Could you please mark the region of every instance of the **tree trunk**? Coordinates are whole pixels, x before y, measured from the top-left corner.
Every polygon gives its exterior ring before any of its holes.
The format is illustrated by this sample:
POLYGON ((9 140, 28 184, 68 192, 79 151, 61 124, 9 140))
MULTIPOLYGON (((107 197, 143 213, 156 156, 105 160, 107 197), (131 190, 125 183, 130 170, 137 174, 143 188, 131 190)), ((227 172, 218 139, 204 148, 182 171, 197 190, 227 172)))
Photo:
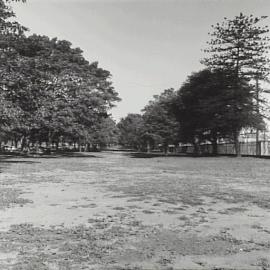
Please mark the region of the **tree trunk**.
POLYGON ((150 149, 151 150, 149 141, 147 141, 147 153, 150 153, 150 149))
POLYGON ((79 152, 82 152, 82 148, 81 141, 79 139, 78 144, 79 152))
POLYGON ((218 148, 217 137, 216 132, 213 136, 212 143, 212 153, 213 155, 217 155, 218 153, 218 148))
MULTIPOLYGON (((240 49, 241 48, 237 47, 236 64, 236 77, 234 93, 234 98, 236 97, 236 93, 239 89, 239 61, 240 49)), ((233 135, 234 137, 234 142, 236 155, 237 157, 241 157, 240 146, 239 137, 240 131, 236 130, 235 131, 233 135)), ((234 114, 237 114, 237 104, 234 104, 233 108, 234 112, 234 114)))
POLYGON ((218 155, 218 147, 217 140, 213 140, 215 141, 212 141, 212 148, 213 146, 212 153, 214 155, 218 155))
POLYGON ((83 152, 86 152, 87 148, 87 141, 85 139, 84 142, 83 152))
POLYGON ((23 151, 26 145, 26 137, 24 136, 22 137, 21 146, 21 151, 23 151))
POLYGON ((199 144, 196 142, 193 143, 194 149, 193 154, 196 155, 200 154, 199 153, 199 144))
POLYGON ((164 153, 166 157, 168 154, 168 149, 169 151, 168 146, 168 145, 169 144, 165 143, 164 148, 164 153))
POLYGON ((90 143, 86 143, 86 145, 85 152, 89 152, 90 150, 90 143))
POLYGON ((25 135, 22 137, 21 150, 22 152, 23 150, 24 152, 25 148, 28 153, 30 150, 30 142, 25 135))
POLYGON ((35 143, 35 149, 37 153, 39 149, 39 142, 37 140, 35 143))
POLYGON ((240 133, 239 131, 235 131, 234 136, 234 143, 236 155, 237 157, 241 157, 241 152, 239 138, 239 133, 240 133))
POLYGON ((48 147, 51 148, 52 148, 52 143, 53 135, 51 131, 49 131, 48 134, 48 147))

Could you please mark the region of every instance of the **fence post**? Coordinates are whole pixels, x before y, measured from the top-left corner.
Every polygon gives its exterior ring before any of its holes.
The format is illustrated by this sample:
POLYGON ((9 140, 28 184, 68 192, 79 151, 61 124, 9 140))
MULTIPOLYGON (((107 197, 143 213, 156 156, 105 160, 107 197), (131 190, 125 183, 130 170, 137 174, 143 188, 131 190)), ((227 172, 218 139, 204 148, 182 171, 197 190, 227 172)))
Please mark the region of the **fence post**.
POLYGON ((239 142, 239 149, 240 157, 243 153, 243 146, 242 142, 239 142))
POLYGON ((256 148, 257 152, 256 150, 256 156, 261 156, 261 141, 258 141, 257 144, 256 148))
POLYGON ((260 146, 260 142, 256 136, 256 144, 255 142, 256 146, 256 156, 260 156, 261 151, 260 146))

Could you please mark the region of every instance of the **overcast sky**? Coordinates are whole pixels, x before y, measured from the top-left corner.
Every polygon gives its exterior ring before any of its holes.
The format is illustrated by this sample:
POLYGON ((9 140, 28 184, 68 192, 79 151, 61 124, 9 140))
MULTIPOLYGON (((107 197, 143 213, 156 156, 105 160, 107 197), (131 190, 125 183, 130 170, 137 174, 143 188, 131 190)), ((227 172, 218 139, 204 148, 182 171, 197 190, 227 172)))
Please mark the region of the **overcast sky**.
MULTIPOLYGON (((240 13, 258 15, 269 15, 270 9, 270 0, 124 0, 27 0, 26 4, 19 3, 13 4, 18 21, 30 29, 30 33, 43 34, 61 39, 66 39, 72 42, 74 46, 83 49, 85 57, 91 62, 98 61, 101 67, 109 70, 112 74, 112 80, 115 88, 122 100, 112 112, 115 119, 123 117, 128 113, 139 113, 155 93, 159 94, 165 89, 172 87, 178 89, 190 73, 202 69, 200 60, 203 56, 202 49, 206 47, 206 42, 209 38, 208 34, 212 24, 223 21, 224 17, 232 18, 240 13)), ((265 23, 270 24, 270 20, 266 19, 265 23)))

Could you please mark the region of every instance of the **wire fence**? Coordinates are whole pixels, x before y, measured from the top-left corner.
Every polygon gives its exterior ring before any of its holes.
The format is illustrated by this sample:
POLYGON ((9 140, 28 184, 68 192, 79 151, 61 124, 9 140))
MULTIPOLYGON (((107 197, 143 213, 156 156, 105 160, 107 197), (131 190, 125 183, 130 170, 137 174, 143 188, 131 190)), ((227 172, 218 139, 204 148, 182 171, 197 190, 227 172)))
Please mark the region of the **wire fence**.
MULTIPOLYGON (((240 145, 240 153, 241 155, 252 156, 269 156, 270 158, 270 141, 259 141, 258 143, 254 142, 241 142, 240 145), (258 147, 255 147, 257 143, 258 147)), ((235 147, 233 143, 220 143, 217 147, 217 154, 222 155, 234 155, 236 154, 235 147)), ((201 144, 199 147, 199 153, 202 154, 212 154, 213 152, 213 146, 210 144, 201 144)), ((181 145, 183 146, 179 146, 178 151, 180 153, 185 153, 190 154, 194 153, 194 146, 192 145, 181 145)))

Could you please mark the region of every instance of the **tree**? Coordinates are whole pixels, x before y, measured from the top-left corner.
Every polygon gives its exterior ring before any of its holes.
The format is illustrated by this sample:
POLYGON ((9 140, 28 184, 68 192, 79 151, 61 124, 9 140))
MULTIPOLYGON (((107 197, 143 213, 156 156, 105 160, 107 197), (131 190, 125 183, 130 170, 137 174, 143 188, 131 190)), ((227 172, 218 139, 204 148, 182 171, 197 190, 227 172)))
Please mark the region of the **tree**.
POLYGON ((92 141, 94 146, 107 147, 109 147, 113 145, 117 145, 119 140, 119 131, 114 120, 110 117, 104 117, 99 123, 96 127, 96 132, 92 134, 92 141))
POLYGON ((0 55, 1 59, 0 66, 0 102, 2 106, 0 110, 0 125, 1 133, 6 133, 15 140, 22 139, 22 148, 28 147, 30 143, 37 144, 45 141, 51 146, 53 141, 58 145, 60 139, 76 141, 80 145, 94 139, 94 135, 97 131, 102 129, 100 124, 108 117, 108 112, 120 98, 112 85, 110 72, 99 67, 97 62, 89 63, 83 56, 83 51, 79 48, 72 48, 72 44, 65 40, 51 39, 46 36, 34 35, 26 37, 24 33, 26 29, 13 20, 15 15, 5 1, 0 0, 0 22, 1 26, 0 33, 0 55))
POLYGON ((235 94, 231 90, 231 81, 228 74, 220 70, 211 71, 207 69, 192 74, 182 86, 179 90, 174 105, 174 111, 181 127, 180 138, 182 142, 193 144, 195 153, 198 153, 200 142, 210 141, 213 146, 213 154, 217 154, 217 143, 219 139, 232 139, 235 129, 239 129, 256 125, 259 122, 254 112, 253 107, 251 88, 247 82, 241 79, 240 84, 241 86, 235 94), (237 113, 234 113, 233 106, 237 106, 237 113))
POLYGON ((114 102, 119 100, 118 95, 115 91, 110 80, 110 72, 99 68, 97 62, 90 64, 82 57, 82 51, 78 48, 73 49, 68 41, 63 41, 55 39, 50 40, 46 37, 36 36, 32 36, 30 43, 31 52, 33 52, 33 46, 38 47, 37 52, 34 58, 36 62, 41 63, 35 67, 41 72, 43 84, 41 88, 45 98, 39 106, 38 114, 39 122, 43 124, 42 128, 47 129, 49 141, 56 140, 63 135, 72 137, 80 143, 92 137, 88 133, 93 133, 100 121, 106 116, 109 109, 114 106, 114 102))
POLYGON ((157 143, 161 143, 166 154, 170 143, 176 145, 179 141, 179 124, 176 119, 171 109, 174 100, 176 96, 176 92, 172 89, 168 89, 163 91, 160 95, 155 95, 153 100, 151 100, 148 104, 143 110, 143 117, 145 124, 145 128, 148 134, 152 136, 152 140, 157 143))
POLYGON ((144 125, 144 123, 142 115, 138 114, 128 114, 126 117, 121 119, 117 125, 117 126, 119 130, 119 144, 125 147, 132 148, 132 149, 141 150, 143 145, 142 137, 145 132, 144 125))
POLYGON ((14 47, 24 35, 26 28, 22 26, 14 20, 15 16, 12 10, 7 4, 10 1, 0 1, 0 60, 1 58, 0 65, 0 106, 1 106, 0 113, 0 127, 1 137, 7 137, 6 134, 11 132, 11 125, 18 125, 21 111, 17 105, 5 99, 5 91, 7 90, 7 86, 12 87, 14 75, 13 71, 13 67, 15 62, 16 56, 16 51, 14 47))
MULTIPOLYGON (((201 61, 208 67, 212 69, 221 69, 230 74, 230 78, 232 83, 232 91, 236 97, 241 86, 240 82, 242 78, 258 80, 266 77, 269 71, 269 60, 266 56, 269 48, 269 37, 265 35, 269 32, 268 26, 259 26, 260 22, 268 16, 257 17, 253 17, 253 15, 248 16, 241 14, 233 19, 224 18, 224 22, 221 24, 212 25, 213 32, 209 34, 212 38, 208 43, 209 48, 204 51, 210 55, 201 61)), ((234 132, 234 138, 236 151, 237 155, 240 155, 240 151, 238 138, 242 124, 236 126, 234 132)), ((254 107, 259 118, 259 87, 256 88, 256 94, 252 96, 257 100, 257 107, 254 107)), ((237 102, 233 106, 234 114, 238 113, 237 102)))
POLYGON ((6 58, 6 63, 3 65, 1 75, 2 77, 1 86, 3 90, 3 97, 6 102, 13 104, 13 108, 18 108, 20 112, 19 125, 13 125, 10 131, 16 130, 16 134, 21 134, 23 141, 22 148, 30 142, 34 143, 41 142, 40 137, 42 133, 42 140, 47 137, 46 141, 51 145, 54 140, 57 144, 60 137, 68 137, 79 142, 79 144, 87 138, 91 138, 88 133, 91 133, 102 119, 107 115, 109 109, 114 106, 114 103, 119 100, 118 95, 115 91, 110 80, 110 72, 98 67, 97 61, 91 64, 83 58, 82 51, 78 48, 71 48, 71 42, 54 39, 50 39, 45 36, 33 35, 29 37, 20 37, 19 42, 12 43, 13 49, 13 58, 6 58))

